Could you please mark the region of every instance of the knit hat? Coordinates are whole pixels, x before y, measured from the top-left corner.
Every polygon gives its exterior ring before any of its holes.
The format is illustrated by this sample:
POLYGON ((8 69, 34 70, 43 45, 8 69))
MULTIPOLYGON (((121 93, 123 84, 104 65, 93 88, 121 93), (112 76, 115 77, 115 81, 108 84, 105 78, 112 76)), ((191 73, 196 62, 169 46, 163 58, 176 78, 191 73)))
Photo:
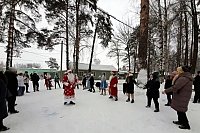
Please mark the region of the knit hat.
POLYGON ((185 72, 190 72, 191 71, 191 67, 189 66, 182 66, 182 70, 185 72))

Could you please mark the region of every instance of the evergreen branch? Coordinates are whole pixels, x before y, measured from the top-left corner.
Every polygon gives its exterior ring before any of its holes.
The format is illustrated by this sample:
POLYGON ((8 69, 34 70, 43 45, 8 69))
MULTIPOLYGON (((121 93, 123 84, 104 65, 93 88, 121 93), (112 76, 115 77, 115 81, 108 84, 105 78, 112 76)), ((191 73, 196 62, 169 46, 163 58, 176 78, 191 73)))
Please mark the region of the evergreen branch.
POLYGON ((20 16, 22 14, 23 15, 29 19, 34 25, 36 25, 35 22, 30 16, 23 12, 19 10, 14 10, 18 13, 16 14, 20 13, 20 16))
POLYGON ((37 32, 36 30, 32 28, 28 25, 20 20, 16 19, 14 20, 22 24, 27 27, 31 30, 37 32))

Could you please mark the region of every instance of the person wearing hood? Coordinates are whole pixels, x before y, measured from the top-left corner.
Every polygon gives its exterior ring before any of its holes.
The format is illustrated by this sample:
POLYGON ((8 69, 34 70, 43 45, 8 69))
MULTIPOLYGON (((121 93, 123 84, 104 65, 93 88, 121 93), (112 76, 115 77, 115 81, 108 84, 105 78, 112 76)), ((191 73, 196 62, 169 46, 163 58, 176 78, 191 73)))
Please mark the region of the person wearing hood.
POLYGON ((173 96, 171 106, 176 112, 177 110, 178 120, 179 121, 173 121, 173 123, 179 125, 179 128, 182 129, 190 129, 190 127, 186 113, 188 109, 188 105, 191 97, 192 91, 193 80, 192 75, 190 72, 190 67, 186 66, 182 66, 184 67, 181 67, 183 71, 183 73, 179 74, 177 78, 174 82, 174 85, 168 89, 164 90, 163 93, 169 94, 167 93, 173 92, 173 96))

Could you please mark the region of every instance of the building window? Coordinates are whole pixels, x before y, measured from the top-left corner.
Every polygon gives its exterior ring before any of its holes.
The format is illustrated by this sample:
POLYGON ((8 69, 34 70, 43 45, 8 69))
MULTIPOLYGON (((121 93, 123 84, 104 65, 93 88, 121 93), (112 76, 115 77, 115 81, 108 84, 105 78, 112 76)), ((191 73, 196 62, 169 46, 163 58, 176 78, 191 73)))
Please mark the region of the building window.
POLYGON ((84 72, 81 71, 79 72, 78 73, 79 76, 83 76, 84 72))

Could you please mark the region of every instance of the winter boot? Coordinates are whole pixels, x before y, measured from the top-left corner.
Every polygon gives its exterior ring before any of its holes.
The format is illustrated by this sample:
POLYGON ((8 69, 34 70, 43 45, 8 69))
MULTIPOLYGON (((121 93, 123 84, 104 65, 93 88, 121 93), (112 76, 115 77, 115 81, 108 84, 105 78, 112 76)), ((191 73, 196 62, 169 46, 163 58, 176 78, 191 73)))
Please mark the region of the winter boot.
POLYGON ((155 109, 154 112, 159 112, 159 109, 155 109))
POLYGON ((10 129, 11 128, 9 128, 5 126, 1 126, 0 129, 0 131, 6 131, 10 129))
POLYGON ((182 129, 186 129, 190 130, 190 125, 189 124, 187 125, 180 125, 179 128, 182 129))
POLYGON ((179 125, 183 125, 178 121, 173 121, 174 124, 179 125))
POLYGON ((110 99, 114 97, 110 96, 109 96, 110 99))
POLYGON ((130 98, 129 98, 125 101, 128 102, 130 101, 130 98))
POLYGON ((144 107, 149 108, 152 106, 148 105, 144 107))
POLYGON ((133 100, 132 98, 131 103, 134 103, 134 99, 133 100))
POLYGON ((115 101, 118 101, 118 98, 116 96, 115 101))
POLYGON ((170 104, 168 103, 166 104, 164 105, 166 106, 170 106, 170 104))
POLYGON ((69 104, 74 105, 76 104, 72 101, 71 100, 69 104))

